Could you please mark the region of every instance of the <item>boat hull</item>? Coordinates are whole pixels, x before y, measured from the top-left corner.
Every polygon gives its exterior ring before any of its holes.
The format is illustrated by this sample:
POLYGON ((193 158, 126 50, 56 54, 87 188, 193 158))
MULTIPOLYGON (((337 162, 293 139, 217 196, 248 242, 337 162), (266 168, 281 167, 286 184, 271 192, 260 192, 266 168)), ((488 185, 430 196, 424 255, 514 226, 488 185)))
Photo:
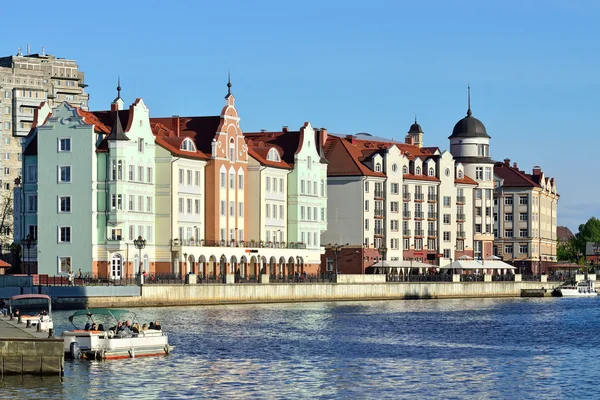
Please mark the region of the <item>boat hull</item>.
POLYGON ((98 331, 78 331, 63 331, 64 351, 67 358, 97 359, 105 360, 131 358, 168 355, 174 348, 168 344, 168 336, 160 331, 145 331, 138 335, 126 337, 109 337, 108 332, 98 331))

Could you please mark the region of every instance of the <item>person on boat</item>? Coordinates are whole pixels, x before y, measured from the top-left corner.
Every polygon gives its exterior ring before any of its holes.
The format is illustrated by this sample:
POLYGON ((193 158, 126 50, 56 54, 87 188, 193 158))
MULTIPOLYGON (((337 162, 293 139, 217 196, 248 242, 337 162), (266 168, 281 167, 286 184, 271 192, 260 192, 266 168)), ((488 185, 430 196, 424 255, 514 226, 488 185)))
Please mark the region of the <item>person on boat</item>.
POLYGON ((6 316, 7 314, 6 301, 5 303, 4 299, 0 299, 0 314, 1 312, 2 316, 6 316))
POLYGON ((96 323, 93 323, 91 327, 92 332, 93 331, 97 331, 98 329, 98 327, 96 323))
POLYGON ((131 328, 131 331, 134 333, 139 334, 140 332, 140 327, 138 323, 134 323, 131 328))
POLYGON ((91 329, 91 325, 88 321, 85 325, 84 329, 85 331, 89 331, 91 329))
POLYGON ((154 327, 154 322, 151 321, 149 324, 148 329, 152 330, 156 329, 154 327))
POLYGON ((98 331, 105 331, 103 324, 99 324, 98 327, 98 331))
POLYGON ((154 324, 154 329, 157 330, 161 330, 161 327, 158 321, 155 321, 154 324))
POLYGON ((144 323, 142 326, 142 330, 148 330, 149 328, 148 329, 148 324, 144 323))

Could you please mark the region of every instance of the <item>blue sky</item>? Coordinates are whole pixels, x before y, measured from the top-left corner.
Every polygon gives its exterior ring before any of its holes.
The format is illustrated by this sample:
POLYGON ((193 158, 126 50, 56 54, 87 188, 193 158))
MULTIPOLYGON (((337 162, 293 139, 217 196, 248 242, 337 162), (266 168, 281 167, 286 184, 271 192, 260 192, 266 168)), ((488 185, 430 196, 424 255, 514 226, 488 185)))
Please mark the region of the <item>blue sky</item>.
POLYGON ((592 1, 451 1, 275 1, 102 1, 57 5, 51 2, 29 2, 28 7, 36 9, 33 20, 17 1, 2 5, 4 35, 0 45, 0 55, 15 54, 18 46, 37 52, 44 46, 47 53, 76 60, 86 75, 91 109, 106 109, 115 96, 116 76, 121 75, 122 94, 127 104, 142 96, 154 116, 218 114, 223 104, 229 70, 244 132, 280 128, 283 124, 297 129, 306 121, 335 133, 365 132, 402 141, 416 113, 425 133, 425 144, 447 149, 452 126, 466 114, 467 84, 472 86, 472 110, 491 134, 491 155, 496 160, 510 158, 527 172, 539 164, 547 175, 556 178, 560 195, 558 222, 576 231, 579 224, 600 212, 600 185, 595 185, 600 146, 596 116, 600 89, 600 53, 598 49, 600 3, 592 1))

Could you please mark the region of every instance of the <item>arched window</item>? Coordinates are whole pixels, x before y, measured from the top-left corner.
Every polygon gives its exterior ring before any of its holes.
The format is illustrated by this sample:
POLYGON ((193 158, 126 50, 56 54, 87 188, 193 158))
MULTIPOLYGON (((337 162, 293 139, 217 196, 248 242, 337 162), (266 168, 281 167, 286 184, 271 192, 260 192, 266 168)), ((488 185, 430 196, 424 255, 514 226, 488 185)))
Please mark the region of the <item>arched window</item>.
POLYGON ((231 162, 235 162, 235 141, 232 137, 229 144, 229 159, 231 162))
POLYGON ((111 261, 111 277, 115 279, 119 279, 123 276, 122 269, 122 257, 120 254, 116 254, 112 256, 111 261))
POLYGON ((408 168, 405 164, 405 166, 403 166, 402 171, 403 174, 408 174, 408 168))
POLYGON ((421 175, 421 167, 416 167, 416 171, 415 174, 417 175, 421 175))
POLYGON ((267 156, 267 160, 278 162, 282 161, 281 160, 279 153, 274 149, 270 149, 270 150, 267 156))
POLYGON ((434 168, 429 168, 429 176, 434 176, 434 168))
POLYGON ((143 267, 144 271, 149 272, 149 257, 146 253, 143 257, 143 267))
POLYGON ((379 163, 378 162, 375 166, 375 171, 377 172, 381 172, 381 164, 379 163))
POLYGON ((180 147, 180 149, 184 151, 195 152, 196 150, 195 146, 191 139, 187 138, 185 138, 180 147))

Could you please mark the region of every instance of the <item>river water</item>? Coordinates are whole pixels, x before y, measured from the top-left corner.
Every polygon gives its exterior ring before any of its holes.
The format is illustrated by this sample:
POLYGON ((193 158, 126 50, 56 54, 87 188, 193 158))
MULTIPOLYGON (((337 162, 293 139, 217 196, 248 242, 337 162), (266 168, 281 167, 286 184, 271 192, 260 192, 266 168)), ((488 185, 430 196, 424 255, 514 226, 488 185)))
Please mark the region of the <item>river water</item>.
MULTIPOLYGON (((399 399, 440 398, 515 399, 600 398, 600 348, 597 337, 600 330, 600 299, 520 298, 314 303, 153 308, 133 309, 141 322, 159 320, 175 348, 170 356, 100 362, 66 361, 64 378, 5 377, 1 383, 0 398, 5 399, 169 399, 173 398, 258 399, 399 399)), ((68 327, 68 311, 58 311, 53 314, 58 334, 68 327)))

